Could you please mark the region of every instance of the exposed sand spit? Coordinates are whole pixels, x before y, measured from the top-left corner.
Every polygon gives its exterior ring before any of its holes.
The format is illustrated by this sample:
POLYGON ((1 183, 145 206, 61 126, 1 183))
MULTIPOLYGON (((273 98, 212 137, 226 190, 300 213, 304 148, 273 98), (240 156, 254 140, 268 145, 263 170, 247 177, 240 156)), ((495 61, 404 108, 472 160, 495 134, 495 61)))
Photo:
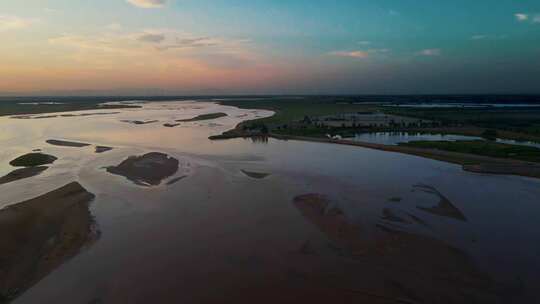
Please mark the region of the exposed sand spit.
POLYGON ((117 166, 112 166, 107 168, 107 172, 114 174, 123 176, 139 185, 148 186, 154 186, 159 185, 161 181, 173 175, 178 171, 179 161, 165 154, 156 152, 152 152, 141 156, 131 156, 117 166))
POLYGON ((220 112, 218 113, 212 113, 199 115, 193 118, 189 119, 175 120, 178 122, 192 122, 199 121, 210 120, 228 116, 226 113, 222 113, 220 112))
POLYGON ((272 174, 260 172, 256 172, 244 170, 240 170, 247 176, 256 179, 263 179, 271 175, 272 174))
POLYGON ((71 147, 83 147, 90 146, 90 144, 84 143, 74 142, 70 141, 58 140, 47 140, 46 142, 49 144, 58 146, 71 147))
POLYGON ((425 185, 417 185, 413 188, 428 193, 433 194, 440 198, 439 202, 436 206, 432 207, 417 207, 418 209, 440 216, 448 217, 463 221, 467 221, 465 215, 456 207, 452 204, 448 198, 447 198, 436 189, 433 187, 425 185))
POLYGON ((37 167, 33 167, 23 168, 15 170, 0 178, 0 185, 27 178, 35 176, 40 174, 44 171, 48 169, 48 167, 44 166, 35 166, 37 167))
POLYGON ((138 125, 142 125, 156 123, 160 121, 156 120, 121 120, 121 122, 123 122, 138 125))
POLYGON ((112 147, 102 146, 96 146, 95 149, 95 153, 102 153, 107 152, 111 150, 113 150, 113 148, 112 147))
POLYGON ((64 262, 78 253, 83 246, 96 239, 92 229, 93 221, 87 205, 95 196, 88 192, 79 184, 75 182, 38 197, 0 210, 0 302, 7 302, 17 296, 36 283, 64 262))

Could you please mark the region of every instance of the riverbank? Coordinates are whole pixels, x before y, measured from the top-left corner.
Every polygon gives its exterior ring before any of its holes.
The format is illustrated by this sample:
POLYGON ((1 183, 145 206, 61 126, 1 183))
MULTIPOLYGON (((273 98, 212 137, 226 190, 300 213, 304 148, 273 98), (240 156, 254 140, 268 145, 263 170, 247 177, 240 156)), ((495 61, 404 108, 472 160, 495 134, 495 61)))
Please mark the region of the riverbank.
MULTIPOLYGON (((295 140, 313 142, 337 144, 361 147, 389 152, 393 152, 407 154, 457 164, 462 166, 463 170, 478 173, 509 175, 516 175, 536 178, 540 178, 540 164, 536 163, 512 159, 507 159, 463 153, 446 151, 434 149, 420 148, 405 146, 396 146, 371 143, 341 139, 336 139, 317 137, 309 137, 269 133, 263 136, 266 136, 280 140, 295 140)), ((211 140, 222 140, 236 138, 260 137, 262 134, 250 131, 244 131, 241 123, 235 129, 227 131, 220 135, 210 137, 211 140)))
POLYGON ((465 171, 494 174, 515 175, 540 178, 540 164, 510 159, 505 159, 462 153, 431 149, 416 148, 404 146, 394 146, 377 144, 346 140, 331 139, 289 136, 270 134, 270 137, 283 140, 298 140, 315 142, 341 144, 361 147, 390 152, 394 152, 408 154, 461 165, 465 171))

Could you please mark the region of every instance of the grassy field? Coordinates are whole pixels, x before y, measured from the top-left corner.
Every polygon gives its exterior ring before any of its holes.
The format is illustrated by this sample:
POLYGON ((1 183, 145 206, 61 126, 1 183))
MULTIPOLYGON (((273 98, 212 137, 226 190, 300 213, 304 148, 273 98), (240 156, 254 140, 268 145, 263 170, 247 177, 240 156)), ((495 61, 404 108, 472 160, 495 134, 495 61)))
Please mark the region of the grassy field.
MULTIPOLYGON (((243 123, 235 130, 227 132, 222 136, 216 136, 215 139, 222 139, 240 136, 249 136, 251 129, 263 130, 278 136, 287 136, 325 140, 327 134, 340 135, 345 138, 361 132, 390 131, 408 131, 432 133, 457 134, 479 136, 489 133, 496 137, 519 140, 540 140, 540 109, 530 108, 485 108, 481 109, 467 108, 402 108, 384 107, 372 104, 356 104, 346 98, 342 100, 329 97, 308 97, 304 99, 289 99, 237 100, 221 102, 223 104, 249 109, 265 109, 275 111, 276 115, 272 117, 260 119, 243 123), (423 120, 442 122, 441 126, 435 128, 429 127, 425 128, 381 127, 368 128, 362 127, 321 127, 311 124, 299 124, 298 122, 308 115, 312 117, 359 112, 373 112, 379 111, 389 114, 418 118, 423 120)), ((403 143, 402 147, 420 148, 425 149, 427 154, 434 150, 463 153, 480 156, 536 162, 540 162, 540 149, 525 146, 504 144, 488 141, 430 142, 403 143)))
POLYGON ((503 144, 490 141, 414 141, 416 142, 403 143, 399 145, 402 146, 429 149, 435 149, 447 151, 486 156, 498 158, 516 159, 520 160, 540 163, 540 149, 533 147, 514 145, 503 144))

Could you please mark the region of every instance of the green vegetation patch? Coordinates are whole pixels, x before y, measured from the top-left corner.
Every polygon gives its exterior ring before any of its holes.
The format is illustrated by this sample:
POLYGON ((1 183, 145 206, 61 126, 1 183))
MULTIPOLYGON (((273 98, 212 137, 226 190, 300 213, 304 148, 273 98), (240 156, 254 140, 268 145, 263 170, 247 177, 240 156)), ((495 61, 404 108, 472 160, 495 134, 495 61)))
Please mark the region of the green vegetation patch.
POLYGON ((440 121, 446 126, 459 125, 473 125, 478 127, 496 129, 500 131, 516 132, 523 134, 523 140, 532 139, 532 137, 540 137, 540 108, 534 107, 516 107, 494 108, 424 108, 402 107, 379 107, 380 110, 388 114, 412 117, 429 120, 440 121))
POLYGON ((500 158, 518 159, 519 160, 534 162, 540 162, 540 149, 533 147, 505 144, 488 141, 482 141, 478 140, 476 141, 415 141, 407 143, 401 143, 398 145, 411 147, 431 149, 435 149, 453 152, 465 153, 486 156, 500 158))
POLYGON ((10 162, 10 165, 17 167, 33 167, 40 166, 53 163, 57 160, 57 158, 51 155, 40 153, 30 153, 19 157, 15 159, 10 162))

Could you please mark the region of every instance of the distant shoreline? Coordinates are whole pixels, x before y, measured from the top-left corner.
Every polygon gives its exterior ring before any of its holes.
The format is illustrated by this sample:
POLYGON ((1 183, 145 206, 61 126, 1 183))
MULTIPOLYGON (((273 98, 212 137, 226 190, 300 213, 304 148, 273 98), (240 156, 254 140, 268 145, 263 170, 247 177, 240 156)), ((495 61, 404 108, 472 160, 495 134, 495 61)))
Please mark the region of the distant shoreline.
POLYGON ((271 133, 265 135, 259 134, 253 134, 246 132, 241 129, 241 123, 236 128, 225 132, 220 135, 210 137, 211 140, 224 140, 236 138, 249 138, 265 136, 280 140, 292 140, 332 144, 336 144, 360 147, 389 152, 401 153, 461 165, 464 171, 477 173, 507 175, 514 175, 535 178, 540 178, 540 164, 518 160, 510 159, 496 158, 485 156, 432 149, 426 149, 395 145, 387 145, 340 139, 336 139, 287 135, 271 133))

